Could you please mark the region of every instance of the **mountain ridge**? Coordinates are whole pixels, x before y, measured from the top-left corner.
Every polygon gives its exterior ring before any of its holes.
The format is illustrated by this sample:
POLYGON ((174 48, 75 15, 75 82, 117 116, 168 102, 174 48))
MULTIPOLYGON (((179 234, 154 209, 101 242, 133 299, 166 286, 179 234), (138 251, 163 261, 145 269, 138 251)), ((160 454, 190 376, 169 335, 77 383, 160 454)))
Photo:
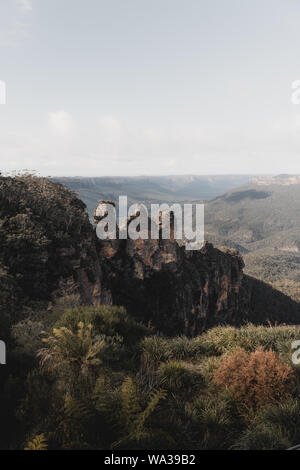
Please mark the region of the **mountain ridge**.
POLYGON ((281 290, 290 294, 293 286, 293 297, 298 300, 300 296, 300 257, 299 253, 300 243, 300 177, 279 176, 272 179, 272 184, 253 183, 231 190, 206 203, 205 222, 206 238, 213 241, 217 245, 239 245, 241 251, 244 255, 246 273, 278 287, 277 281, 281 284, 281 290), (290 181, 289 185, 284 183, 290 181))

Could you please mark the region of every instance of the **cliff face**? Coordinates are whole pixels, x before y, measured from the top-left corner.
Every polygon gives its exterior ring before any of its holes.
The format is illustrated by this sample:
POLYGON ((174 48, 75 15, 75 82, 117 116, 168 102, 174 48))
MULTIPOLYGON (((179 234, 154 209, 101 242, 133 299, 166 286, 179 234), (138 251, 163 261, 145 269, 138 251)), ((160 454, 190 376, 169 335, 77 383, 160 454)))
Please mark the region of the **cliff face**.
POLYGON ((162 331, 172 334, 186 333, 193 335, 214 324, 225 322, 235 323, 239 321, 240 311, 240 292, 243 275, 243 261, 237 253, 221 252, 208 243, 199 251, 189 252, 175 242, 164 240, 124 240, 116 242, 100 241, 100 260, 103 272, 103 284, 111 291, 113 304, 125 305, 129 312, 137 318, 151 322, 162 331))
POLYGON ((212 244, 206 242, 200 251, 187 251, 174 240, 128 240, 98 241, 98 253, 103 275, 103 287, 111 293, 112 303, 125 306, 129 312, 137 318, 153 324, 163 333, 195 335, 216 324, 228 324, 239 325, 248 321, 263 323, 267 321, 295 322, 300 320, 298 304, 260 281, 243 275, 243 260, 236 250, 214 248, 212 244))

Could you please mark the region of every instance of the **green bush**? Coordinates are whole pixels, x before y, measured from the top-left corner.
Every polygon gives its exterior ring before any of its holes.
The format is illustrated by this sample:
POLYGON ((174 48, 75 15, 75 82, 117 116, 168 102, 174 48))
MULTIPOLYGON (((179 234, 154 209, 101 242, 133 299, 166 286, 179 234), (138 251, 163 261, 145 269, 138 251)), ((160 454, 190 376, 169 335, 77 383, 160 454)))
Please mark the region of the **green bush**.
POLYGON ((238 450, 282 450, 286 449, 290 447, 290 443, 285 437, 282 433, 280 429, 270 428, 263 426, 259 428, 253 428, 247 429, 237 441, 232 448, 238 450))
POLYGON ((197 343, 185 336, 179 336, 168 340, 168 347, 167 345, 168 353, 168 357, 172 359, 177 360, 190 359, 196 357, 198 352, 197 343))
POLYGON ((165 389, 171 392, 175 393, 184 394, 188 394, 192 391, 195 393, 203 383, 203 379, 201 375, 191 369, 187 368, 185 364, 179 361, 174 361, 173 360, 161 364, 158 371, 161 386, 165 389))
POLYGON ((261 409, 255 420, 254 424, 244 432, 234 445, 234 448, 239 449, 261 450, 266 449, 286 449, 300 443, 300 401, 291 399, 278 405, 272 405, 261 409))
POLYGON ((218 395, 202 397, 198 398, 192 402, 185 405, 185 420, 188 422, 186 431, 188 435, 188 442, 193 444, 193 449, 225 449, 230 446, 239 430, 240 426, 237 413, 233 399, 229 394, 218 395))
POLYGON ((158 336, 151 336, 143 339, 141 343, 141 351, 142 357, 144 364, 148 367, 156 367, 162 362, 166 361, 169 357, 169 353, 168 340, 162 337, 158 336))
POLYGON ((220 355, 224 353, 231 352, 237 349, 242 348, 247 351, 251 352, 255 351, 258 347, 263 347, 263 349, 287 354, 290 350, 292 341, 299 338, 299 333, 295 327, 286 326, 274 327, 256 326, 249 324, 240 328, 219 326, 211 329, 202 335, 192 340, 199 345, 199 351, 203 351, 206 355, 220 355))
POLYGON ((134 345, 142 339, 149 331, 146 327, 138 323, 128 315, 123 307, 102 305, 98 307, 90 306, 79 306, 73 309, 67 310, 57 322, 56 327, 64 326, 72 331, 76 331, 80 322, 83 322, 87 324, 92 324, 95 334, 99 334, 107 336, 120 336, 128 346, 134 345))

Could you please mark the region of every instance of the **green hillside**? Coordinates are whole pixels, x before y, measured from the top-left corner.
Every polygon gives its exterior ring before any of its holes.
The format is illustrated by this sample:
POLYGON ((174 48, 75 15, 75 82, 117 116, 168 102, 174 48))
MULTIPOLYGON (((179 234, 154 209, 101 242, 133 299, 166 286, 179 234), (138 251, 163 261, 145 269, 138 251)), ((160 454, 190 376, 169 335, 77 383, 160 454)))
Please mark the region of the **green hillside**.
POLYGON ((117 201, 120 195, 127 195, 130 203, 139 202, 143 202, 147 204, 161 202, 185 202, 199 200, 208 200, 213 198, 234 187, 237 187, 248 182, 250 177, 246 175, 200 176, 185 175, 187 176, 149 176, 127 177, 97 177, 93 178, 81 177, 66 177, 54 178, 54 181, 60 182, 74 191, 78 192, 79 196, 87 206, 89 213, 91 216, 100 199, 107 199, 117 201))
POLYGON ((279 177, 272 180, 261 181, 243 186, 228 192, 207 203, 205 217, 206 238, 217 245, 234 246, 238 247, 243 254, 244 260, 246 265, 245 272, 255 277, 271 283, 277 288, 299 300, 300 294, 300 184, 292 178, 286 177, 279 177))

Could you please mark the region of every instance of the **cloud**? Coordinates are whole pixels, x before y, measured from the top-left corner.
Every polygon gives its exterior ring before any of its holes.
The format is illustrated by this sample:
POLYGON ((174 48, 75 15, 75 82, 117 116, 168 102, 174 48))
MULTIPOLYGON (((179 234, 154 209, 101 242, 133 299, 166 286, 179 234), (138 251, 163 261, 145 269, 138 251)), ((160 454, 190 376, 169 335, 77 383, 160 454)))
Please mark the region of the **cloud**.
POLYGON ((300 121, 297 113, 292 120, 279 118, 273 122, 269 121, 265 126, 258 124, 249 131, 242 126, 233 128, 213 127, 178 127, 171 125, 163 127, 155 123, 132 121, 124 117, 120 121, 118 116, 104 114, 88 118, 71 114, 62 109, 49 113, 47 123, 40 119, 38 124, 33 128, 31 122, 23 123, 18 130, 8 122, 0 130, 0 137, 2 152, 6 157, 7 165, 2 164, 4 171, 27 168, 36 170, 45 175, 75 175, 90 176, 111 175, 172 174, 272 173, 300 173, 300 121))
POLYGON ((19 7, 20 7, 22 11, 27 12, 32 11, 33 7, 32 2, 31 0, 17 0, 17 3, 19 7))
POLYGON ((28 21, 28 15, 26 14, 31 12, 33 8, 32 1, 30 0, 14 0, 11 3, 7 2, 4 12, 1 11, 0 23, 0 48, 12 47, 16 46, 26 39, 30 37, 30 33, 31 25, 28 21))
POLYGON ((64 135, 68 134, 71 130, 73 126, 73 120, 72 115, 63 110, 59 110, 59 111, 49 113, 48 118, 49 116, 49 124, 51 129, 57 134, 64 135))
POLYGON ((16 21, 5 31, 1 31, 0 34, 0 47, 13 47, 17 45, 21 42, 29 37, 29 26, 26 24, 20 21, 16 21))
POLYGON ((101 138, 107 142, 112 142, 119 139, 121 135, 122 131, 122 127, 120 121, 115 117, 111 115, 102 115, 104 116, 100 116, 98 123, 99 123, 99 130, 101 138))

